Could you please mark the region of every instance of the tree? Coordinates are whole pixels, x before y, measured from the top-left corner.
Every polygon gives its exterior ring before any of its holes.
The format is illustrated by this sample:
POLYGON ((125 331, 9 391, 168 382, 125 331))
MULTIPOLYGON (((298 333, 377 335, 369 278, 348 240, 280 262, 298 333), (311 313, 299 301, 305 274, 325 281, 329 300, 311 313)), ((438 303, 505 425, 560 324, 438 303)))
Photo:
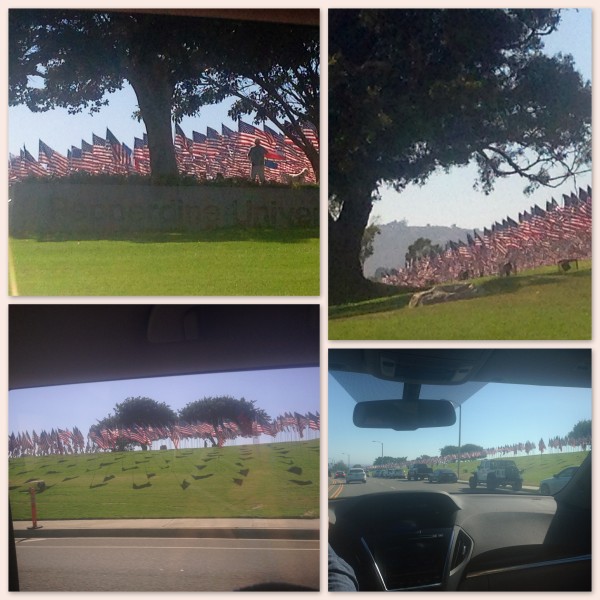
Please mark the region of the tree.
POLYGON ((265 70, 274 69, 279 63, 273 48, 280 48, 284 59, 292 61, 294 44, 298 41, 288 31, 292 26, 262 22, 241 22, 229 19, 214 19, 183 17, 145 12, 105 12, 37 9, 33 10, 11 10, 9 16, 9 101, 11 105, 26 104, 32 111, 44 111, 57 107, 66 107, 72 114, 85 110, 96 112, 106 103, 105 94, 121 89, 125 80, 130 83, 137 97, 140 117, 146 125, 152 173, 155 179, 178 174, 172 138, 172 116, 195 115, 203 105, 196 96, 201 75, 216 67, 225 68, 229 61, 241 65, 240 56, 247 57, 249 62, 263 60, 265 70))
POLYGON ((399 464, 407 462, 407 457, 397 457, 383 456, 385 457, 378 456, 373 463, 373 466, 383 466, 393 464, 399 464))
MULTIPOLYGON (((236 424, 239 428, 242 436, 252 436, 252 425, 253 421, 266 422, 270 420, 266 412, 262 409, 257 408, 254 400, 249 401, 244 398, 237 399, 230 396, 218 396, 216 397, 206 397, 189 403, 179 411, 179 418, 190 423, 197 422, 204 422, 212 425, 215 429, 226 421, 230 421, 236 424)), ((218 442, 211 438, 213 445, 218 442)))
POLYGON ((361 268, 363 268, 366 260, 373 255, 374 249, 374 243, 375 237, 381 233, 379 225, 374 222, 365 228, 361 243, 361 251, 360 256, 361 268))
MULTIPOLYGON (((483 457, 487 455, 483 447, 473 444, 463 444, 461 447, 461 455, 472 453, 479 453, 479 455, 483 457)), ((451 455, 459 455, 459 447, 455 445, 448 445, 440 449, 440 456, 443 457, 451 455)))
POLYGON ((571 431, 567 436, 568 439, 579 440, 591 440, 592 436, 592 424, 591 420, 581 420, 575 425, 571 431))
POLYGON ((319 35, 318 27, 287 26, 280 30, 277 39, 285 38, 285 44, 265 45, 258 54, 239 53, 235 56, 226 56, 226 61, 202 74, 194 91, 187 95, 186 110, 193 112, 193 102, 199 106, 218 102, 229 97, 238 98, 228 113, 235 120, 247 114, 254 114, 255 125, 269 120, 290 138, 306 155, 318 179, 319 175, 319 152, 307 131, 313 127, 318 139, 320 118, 319 35))
POLYGON ((591 159, 591 85, 575 71, 571 56, 547 57, 541 53, 542 38, 555 30, 560 18, 559 10, 494 9, 444 10, 409 10, 329 10, 329 196, 334 206, 342 206, 338 216, 329 216, 329 297, 332 303, 368 296, 373 288, 363 279, 360 267, 361 240, 380 187, 386 184, 401 192, 409 183, 423 184, 432 173, 474 161, 478 168, 478 186, 488 194, 496 179, 516 174, 525 180, 528 192, 539 185, 554 186, 587 169, 591 159))
POLYGON ((442 247, 438 244, 432 244, 431 240, 427 238, 418 238, 414 243, 409 246, 405 258, 406 262, 412 262, 424 257, 431 256, 438 254, 442 251, 442 247))
POLYGON ((345 472, 347 468, 347 464, 342 461, 343 460, 338 460, 337 462, 332 464, 330 468, 334 475, 336 471, 343 471, 345 472))
MULTIPOLYGON (((115 405, 114 412, 97 423, 93 428, 99 431, 103 429, 118 430, 136 425, 141 426, 167 426, 173 424, 176 419, 176 414, 166 403, 157 401, 146 397, 128 397, 122 402, 115 405)), ((135 444, 128 439, 121 438, 115 442, 117 450, 122 451, 135 444)), ((143 450, 147 450, 147 445, 139 443, 143 450)))

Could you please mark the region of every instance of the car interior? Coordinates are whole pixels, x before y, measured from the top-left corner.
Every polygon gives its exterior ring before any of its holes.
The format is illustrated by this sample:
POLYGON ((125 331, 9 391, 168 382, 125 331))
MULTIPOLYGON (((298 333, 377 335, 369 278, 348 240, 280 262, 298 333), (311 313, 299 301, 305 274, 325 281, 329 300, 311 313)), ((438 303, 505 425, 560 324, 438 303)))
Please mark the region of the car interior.
MULTIPOLYGON (((9 306, 9 390, 25 388, 176 375, 319 366, 319 305, 198 305, 176 304, 144 305, 140 304, 104 305, 97 304, 63 305, 18 305, 9 306)), ((9 513, 9 590, 19 591, 19 581, 12 521, 9 513)), ((257 581, 253 589, 282 589, 282 585, 257 581)))
MULTIPOLYGON (((433 489, 390 491, 336 498, 329 501, 329 542, 335 553, 349 564, 355 572, 360 591, 420 590, 433 591, 591 591, 591 509, 591 452, 570 481, 555 495, 492 493, 450 493, 433 489)), ((591 389, 591 351, 584 349, 415 349, 329 349, 329 372, 355 400, 354 425, 360 427, 384 428, 406 431, 454 422, 443 399, 467 398, 487 383, 509 383, 591 389), (442 403, 436 408, 420 411, 420 405, 430 400, 442 403)))

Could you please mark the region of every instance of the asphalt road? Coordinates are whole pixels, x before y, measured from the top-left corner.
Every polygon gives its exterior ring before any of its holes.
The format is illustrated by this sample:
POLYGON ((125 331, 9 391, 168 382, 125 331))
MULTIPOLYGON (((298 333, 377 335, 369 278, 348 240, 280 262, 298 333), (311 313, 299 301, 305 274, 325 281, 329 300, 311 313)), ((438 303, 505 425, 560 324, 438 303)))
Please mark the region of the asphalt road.
POLYGON ((229 591, 259 583, 278 581, 319 589, 319 540, 226 539, 202 538, 79 538, 37 538, 16 540, 21 591, 229 591))
MULTIPOLYGON (((388 491, 401 491, 406 490, 429 491, 445 491, 451 493, 480 494, 486 494, 490 493, 484 486, 480 486, 473 490, 471 490, 466 482, 450 483, 431 483, 425 480, 421 481, 409 481, 405 479, 391 479, 367 477, 367 484, 357 483, 346 484, 344 479, 329 479, 329 499, 333 499, 339 497, 349 497, 366 494, 388 491)), ((533 490, 525 490, 518 492, 514 492, 510 486, 506 488, 498 488, 492 493, 499 494, 505 493, 514 494, 531 494, 533 490)))

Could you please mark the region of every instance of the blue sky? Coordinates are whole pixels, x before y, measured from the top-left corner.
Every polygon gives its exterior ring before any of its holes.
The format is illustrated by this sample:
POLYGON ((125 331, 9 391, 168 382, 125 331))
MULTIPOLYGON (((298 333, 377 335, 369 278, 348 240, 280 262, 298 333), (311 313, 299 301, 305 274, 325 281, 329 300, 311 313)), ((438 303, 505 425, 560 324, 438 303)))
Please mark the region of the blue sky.
MULTIPOLYGON (((547 444, 548 437, 567 435, 578 421, 592 418, 592 395, 590 389, 567 388, 498 384, 488 384, 462 404, 462 444, 473 443, 485 448, 529 441, 537 444, 542 437, 547 444)), ((355 427, 352 421, 354 401, 339 383, 329 374, 328 379, 328 463, 342 461, 346 464, 348 455, 352 464, 370 465, 381 453, 381 441, 385 456, 401 457, 405 456, 410 460, 424 454, 438 457, 440 448, 449 445, 458 445, 458 422, 452 427, 425 429, 409 432, 378 429, 360 429, 355 427)))
POLYGON ((188 403, 208 396, 227 395, 248 400, 256 400, 256 406, 265 410, 273 418, 287 411, 302 413, 320 411, 319 368, 300 368, 262 371, 254 371, 145 379, 18 390, 9 392, 9 432, 49 430, 53 428, 72 429, 75 425, 86 435, 91 425, 108 415, 113 410, 115 405, 128 397, 145 396, 166 404, 176 411, 188 403))

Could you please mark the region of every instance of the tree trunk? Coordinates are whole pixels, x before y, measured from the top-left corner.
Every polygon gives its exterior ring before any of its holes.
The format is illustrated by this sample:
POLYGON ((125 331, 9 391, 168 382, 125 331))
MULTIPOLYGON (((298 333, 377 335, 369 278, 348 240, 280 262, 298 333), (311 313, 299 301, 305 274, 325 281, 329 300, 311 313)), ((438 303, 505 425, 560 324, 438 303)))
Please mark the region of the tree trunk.
POLYGON ((135 73, 129 80, 136 94, 141 115, 146 126, 152 179, 156 181, 169 177, 178 176, 178 171, 173 142, 171 114, 172 114, 172 100, 173 86, 169 79, 163 64, 158 63, 142 69, 138 66, 135 73))
POLYGON ((317 152, 315 148, 309 145, 308 147, 304 149, 306 155, 310 162, 312 167, 315 174, 316 180, 318 182, 320 178, 320 159, 319 152, 317 152))
POLYGON ((360 257, 362 236, 367 225, 372 207, 372 194, 375 188, 375 184, 363 183, 356 181, 347 186, 340 197, 343 204, 341 212, 337 220, 329 219, 329 304, 338 304, 351 301, 365 296, 366 290, 371 287, 363 275, 360 257))

